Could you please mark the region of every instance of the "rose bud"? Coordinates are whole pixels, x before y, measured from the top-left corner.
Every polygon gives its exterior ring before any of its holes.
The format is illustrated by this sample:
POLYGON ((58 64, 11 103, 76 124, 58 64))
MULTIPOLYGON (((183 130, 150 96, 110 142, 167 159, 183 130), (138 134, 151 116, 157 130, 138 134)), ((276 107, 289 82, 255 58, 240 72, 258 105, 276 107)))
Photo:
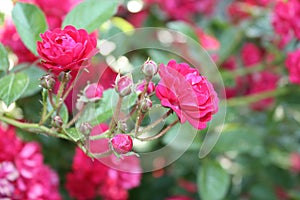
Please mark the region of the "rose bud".
MULTIPOLYGON (((137 85, 136 91, 138 95, 142 93, 145 87, 146 82, 144 79, 143 82, 137 85)), ((146 94, 150 95, 148 94, 151 94, 153 91, 154 93, 155 87, 154 83, 150 81, 148 85, 148 87, 146 93, 146 94)))
POLYGON ((133 146, 133 142, 132 139, 129 135, 125 134, 117 134, 111 139, 111 143, 113 148, 117 153, 121 154, 125 154, 131 151, 133 146))
POLYGON ((84 92, 85 97, 91 101, 95 101, 100 99, 102 98, 104 89, 102 85, 100 84, 95 83, 91 84, 85 87, 84 92))
POLYGON ((143 74, 147 77, 151 77, 151 78, 155 75, 156 75, 158 71, 158 67, 156 63, 154 61, 150 60, 147 61, 143 64, 142 69, 143 74))
POLYGON ((63 124, 63 121, 61 117, 57 115, 58 116, 54 116, 52 120, 52 123, 55 128, 61 128, 63 124))
POLYGON ((87 136, 89 135, 93 127, 89 124, 91 123, 85 122, 81 124, 79 128, 79 131, 83 134, 87 136))
POLYGON ((46 89, 51 90, 54 86, 56 82, 53 75, 51 74, 47 74, 43 76, 40 79, 40 83, 41 87, 42 87, 46 89))
POLYGON ((145 98, 141 103, 141 111, 145 113, 146 112, 152 107, 152 102, 149 98, 145 98))
POLYGON ((118 75, 115 82, 115 89, 118 94, 122 97, 126 96, 130 94, 131 94, 132 91, 133 81, 131 76, 124 76, 120 77, 120 75, 118 75))

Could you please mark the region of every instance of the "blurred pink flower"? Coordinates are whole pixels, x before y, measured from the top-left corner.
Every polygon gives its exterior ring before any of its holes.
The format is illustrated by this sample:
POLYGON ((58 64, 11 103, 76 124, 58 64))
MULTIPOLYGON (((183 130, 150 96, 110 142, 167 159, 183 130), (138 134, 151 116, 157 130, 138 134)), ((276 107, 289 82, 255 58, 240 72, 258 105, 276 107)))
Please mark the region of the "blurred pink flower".
MULTIPOLYGON (((276 89, 278 80, 279 80, 279 76, 271 72, 267 71, 262 71, 262 72, 251 74, 250 78, 249 89, 248 94, 257 94, 263 92, 271 91, 276 89)), ((274 98, 267 98, 262 100, 261 100, 252 104, 251 103, 251 108, 255 110, 260 111, 264 110, 270 106, 274 101, 274 98)))
MULTIPOLYGON (((143 82, 137 85, 136 90, 137 93, 140 94, 141 94, 144 89, 146 82, 144 79, 143 82)), ((153 82, 149 82, 147 90, 147 92, 146 92, 148 95, 152 93, 153 91, 154 93, 155 87, 155 86, 153 82)))
POLYGON ((157 3, 163 11, 167 14, 169 18, 177 20, 180 20, 191 21, 193 15, 198 14, 211 15, 214 10, 217 0, 167 0, 169 1, 161 0, 146 0, 146 3, 150 4, 157 3))
POLYGON ((159 74, 161 79, 156 88, 156 96, 161 100, 161 104, 165 107, 169 107, 176 113, 179 118, 181 123, 188 121, 193 127, 200 130, 205 128, 208 121, 211 121, 212 115, 216 113, 218 109, 218 98, 216 93, 212 85, 205 77, 201 76, 195 68, 191 68, 188 64, 184 63, 178 63, 177 64, 175 60, 171 60, 167 65, 162 64, 160 65, 159 74))
MULTIPOLYGON (((66 187, 72 197, 81 200, 92 199, 99 195, 103 197, 106 200, 126 200, 128 197, 128 190, 133 188, 139 186, 141 178, 141 170, 139 160, 136 156, 126 156, 121 160, 113 154, 100 160, 93 160, 83 153, 80 149, 76 149, 71 172, 67 176, 67 180, 66 187), (79 181, 81 184, 77 185, 79 181)), ((109 144, 109 139, 99 139, 97 140, 89 141, 89 145, 91 153, 96 154, 106 152, 110 149, 109 144)), ((101 134, 109 128, 106 124, 99 124, 92 129, 91 134, 93 136, 101 134)))
POLYGON ((292 153, 290 155, 290 162, 291 170, 296 173, 300 173, 300 153, 296 152, 292 153))
POLYGON ((57 200, 61 199, 58 190, 58 177, 55 172, 43 163, 43 156, 40 150, 40 147, 38 143, 32 142, 25 143, 17 138, 13 127, 8 127, 6 130, 4 127, 0 127, 0 142, 1 146, 0 155, 0 186, 0 198, 36 200, 37 199, 50 199, 57 200), (9 154, 8 151, 12 151, 9 154))
MULTIPOLYGON (((92 161, 92 159, 85 155, 80 149, 76 149, 76 150, 72 167, 72 171, 67 176, 67 180, 66 187, 69 192, 71 196, 79 200, 92 199, 99 195, 101 196, 106 200, 125 200, 128 198, 128 194, 127 190, 137 187, 140 183, 141 175, 140 173, 132 173, 119 171, 109 167, 105 165, 101 162, 97 160, 92 161)), ((138 163, 135 161, 136 157, 126 157, 127 160, 125 164, 132 166, 133 168, 140 167, 138 166, 134 166, 138 163), (129 162, 127 161, 132 160, 129 162)))
POLYGON ((12 21, 10 20, 6 20, 3 27, 0 30, 0 42, 5 46, 15 53, 18 58, 18 63, 31 62, 33 62, 38 59, 37 58, 35 55, 30 52, 21 40, 21 39, 16 30, 16 28, 12 21))
POLYGON ((300 84, 300 49, 298 49, 293 52, 290 52, 287 57, 286 61, 286 65, 289 72, 289 78, 291 83, 300 84))
POLYGON ((203 48, 210 51, 215 51, 219 50, 220 46, 220 42, 214 37, 205 33, 203 30, 197 27, 195 28, 197 29, 195 29, 199 39, 199 41, 203 48))
POLYGON ((261 49, 259 47, 252 43, 245 43, 242 48, 241 53, 242 63, 243 61, 244 66, 249 67, 253 65, 258 64, 262 61, 263 57, 263 53, 261 49))
POLYGON ((300 8, 300 2, 297 0, 292 0, 286 1, 282 0, 278 0, 275 6, 273 15, 272 20, 272 24, 276 33, 280 35, 281 39, 281 43, 280 46, 285 46, 295 35, 299 40, 300 38, 299 30, 300 8))

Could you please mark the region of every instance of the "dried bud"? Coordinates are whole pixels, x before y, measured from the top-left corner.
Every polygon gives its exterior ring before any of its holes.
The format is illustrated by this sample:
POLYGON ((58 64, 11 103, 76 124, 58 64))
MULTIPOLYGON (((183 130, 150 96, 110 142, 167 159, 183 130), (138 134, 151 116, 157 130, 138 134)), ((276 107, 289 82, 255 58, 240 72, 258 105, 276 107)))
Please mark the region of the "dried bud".
POLYGON ((49 90, 53 88, 56 82, 53 75, 51 74, 47 74, 43 76, 40 79, 40 85, 44 88, 49 90))
POLYGON ((149 98, 145 98, 141 103, 141 111, 145 113, 146 112, 152 107, 152 102, 149 98))
POLYGON ((69 82, 70 81, 72 77, 70 73, 71 72, 61 72, 58 77, 58 79, 61 83, 62 81, 69 82))
POLYGON ((120 77, 120 75, 118 75, 115 82, 115 89, 118 94, 122 97, 126 96, 130 94, 131 94, 132 90, 133 82, 131 75, 129 76, 125 75, 125 76, 120 77))
POLYGON ((113 148, 117 153, 121 154, 125 154, 131 151, 133 146, 133 142, 132 139, 129 135, 125 134, 117 134, 111 139, 111 143, 113 148))
POLYGON ((85 87, 84 92, 85 97, 90 101, 93 101, 91 102, 98 100, 102 98, 104 89, 102 85, 100 84, 94 83, 92 84, 91 84, 85 87))
POLYGON ((61 128, 63 124, 63 121, 61 117, 57 115, 58 116, 54 116, 52 120, 52 123, 55 128, 61 128))
POLYGON ((83 134, 87 136, 91 134, 90 133, 93 127, 89 124, 91 123, 85 122, 81 124, 79 128, 79 131, 83 134))
POLYGON ((150 60, 149 60, 147 61, 146 61, 142 67, 142 71, 145 76, 148 77, 152 77, 157 74, 158 70, 158 66, 157 65, 154 61, 150 60))

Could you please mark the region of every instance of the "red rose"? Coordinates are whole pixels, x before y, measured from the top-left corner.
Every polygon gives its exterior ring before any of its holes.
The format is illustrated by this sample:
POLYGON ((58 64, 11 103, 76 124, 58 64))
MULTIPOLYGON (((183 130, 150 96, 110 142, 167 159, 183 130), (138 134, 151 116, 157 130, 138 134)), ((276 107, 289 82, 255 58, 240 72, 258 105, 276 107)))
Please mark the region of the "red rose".
POLYGON ((77 70, 96 53, 96 48, 97 42, 96 37, 88 34, 86 30, 81 29, 77 30, 74 26, 67 26, 62 30, 58 28, 51 31, 47 31, 43 34, 41 34, 42 42, 38 41, 37 46, 37 50, 39 54, 43 59, 42 64, 48 69, 57 74, 63 71, 77 70))
POLYGON ((212 84, 204 77, 200 75, 196 69, 192 68, 186 63, 177 63, 172 59, 167 66, 160 64, 159 74, 161 79, 156 88, 156 96, 160 99, 163 106, 171 108, 175 112, 179 118, 181 123, 188 121, 191 125, 197 129, 203 129, 206 127, 206 123, 211 120, 213 114, 217 113, 218 107, 218 100, 217 95, 213 88, 212 84))

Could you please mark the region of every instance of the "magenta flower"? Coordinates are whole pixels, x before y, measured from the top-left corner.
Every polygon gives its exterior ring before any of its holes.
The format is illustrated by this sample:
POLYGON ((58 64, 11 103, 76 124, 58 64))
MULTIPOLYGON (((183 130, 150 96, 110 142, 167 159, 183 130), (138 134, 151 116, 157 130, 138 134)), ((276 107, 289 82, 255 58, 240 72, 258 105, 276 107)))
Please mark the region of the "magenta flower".
POLYGON ((300 84, 300 49, 297 50, 289 53, 286 61, 286 65, 289 72, 289 78, 291 83, 300 84))
POLYGON ((42 62, 45 67, 49 70, 57 74, 63 71, 78 70, 82 65, 86 65, 88 63, 83 63, 89 61, 90 58, 95 55, 96 49, 97 41, 95 36, 91 34, 89 35, 86 30, 82 29, 77 30, 74 26, 67 26, 62 30, 59 28, 57 28, 52 31, 49 30, 42 34, 41 35, 42 41, 37 41, 37 50, 39 54, 43 60, 42 62))
POLYGON ((205 128, 208 121, 212 120, 212 115, 216 113, 218 109, 218 100, 217 95, 213 88, 212 84, 204 77, 200 75, 196 69, 192 68, 186 63, 178 63, 174 60, 170 60, 167 66, 163 64, 160 65, 159 76, 160 74, 161 79, 156 88, 156 93, 157 97, 161 100, 161 104, 165 107, 169 107, 176 113, 179 118, 181 123, 188 121, 193 127, 200 130, 205 128))
POLYGON ((241 51, 241 55, 242 61, 244 65, 244 66, 248 67, 253 65, 258 64, 262 61, 263 57, 263 55, 262 51, 259 47, 252 43, 245 43, 241 51))

